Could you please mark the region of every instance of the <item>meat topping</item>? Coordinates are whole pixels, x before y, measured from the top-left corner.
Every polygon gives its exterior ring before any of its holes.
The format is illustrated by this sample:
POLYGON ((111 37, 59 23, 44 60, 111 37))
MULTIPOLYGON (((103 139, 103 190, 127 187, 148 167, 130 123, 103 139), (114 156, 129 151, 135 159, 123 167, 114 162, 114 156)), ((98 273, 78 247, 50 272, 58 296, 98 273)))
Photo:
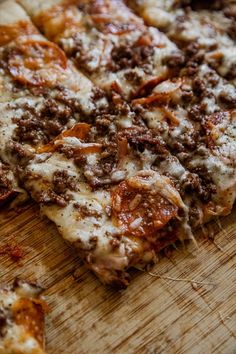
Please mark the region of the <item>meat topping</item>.
POLYGON ((114 72, 124 69, 132 69, 136 67, 142 67, 146 73, 150 73, 148 64, 151 64, 153 59, 152 59, 154 52, 154 47, 151 45, 141 45, 137 46, 135 45, 131 47, 128 43, 127 45, 123 44, 122 43, 119 47, 114 47, 111 54, 112 58, 112 62, 108 64, 114 72))
POLYGON ((23 109, 23 113, 21 117, 13 119, 13 122, 17 124, 17 128, 15 131, 15 139, 23 143, 23 142, 33 144, 31 145, 45 144, 60 133, 64 128, 69 121, 72 113, 71 109, 67 106, 59 106, 58 102, 52 99, 48 99, 44 101, 44 102, 42 107, 38 109, 27 104, 24 105, 23 109))
POLYGON ((59 194, 63 194, 68 189, 72 191, 76 191, 77 190, 75 177, 69 175, 67 171, 65 170, 59 170, 53 173, 53 189, 55 193, 59 194))

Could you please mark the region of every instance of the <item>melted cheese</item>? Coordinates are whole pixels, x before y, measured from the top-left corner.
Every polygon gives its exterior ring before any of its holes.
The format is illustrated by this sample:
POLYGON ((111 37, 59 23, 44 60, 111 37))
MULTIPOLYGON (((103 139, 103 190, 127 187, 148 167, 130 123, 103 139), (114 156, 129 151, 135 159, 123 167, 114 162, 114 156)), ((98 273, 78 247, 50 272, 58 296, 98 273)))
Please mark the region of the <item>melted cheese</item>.
POLYGON ((216 45, 220 45, 224 47, 229 46, 234 46, 233 42, 230 38, 226 33, 225 29, 230 26, 231 21, 222 13, 218 12, 203 10, 197 11, 188 11, 186 15, 184 10, 180 9, 175 12, 175 20, 170 27, 168 34, 172 39, 186 42, 197 41, 202 48, 210 48, 216 45), (181 29, 175 25, 179 17, 183 18, 181 29))
POLYGON ((143 170, 138 173, 134 176, 127 179, 127 183, 132 187, 137 189, 146 190, 150 191, 150 192, 155 194, 159 194, 166 199, 171 203, 178 206, 180 208, 185 209, 185 206, 177 190, 173 187, 169 178, 165 176, 161 176, 158 172, 150 170, 143 170))
POLYGON ((166 0, 168 1, 163 0, 159 1, 153 0, 137 0, 135 1, 130 1, 131 6, 133 5, 139 12, 140 14, 145 20, 149 25, 155 26, 159 28, 166 28, 173 20, 173 16, 172 11, 178 1, 172 0, 166 0))

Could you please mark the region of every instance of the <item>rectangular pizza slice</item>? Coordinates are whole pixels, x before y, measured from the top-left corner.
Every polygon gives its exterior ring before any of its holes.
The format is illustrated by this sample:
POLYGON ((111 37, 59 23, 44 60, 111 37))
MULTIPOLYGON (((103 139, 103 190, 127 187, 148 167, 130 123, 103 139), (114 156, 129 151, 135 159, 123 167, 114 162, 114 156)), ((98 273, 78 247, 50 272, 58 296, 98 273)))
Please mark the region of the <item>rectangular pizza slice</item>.
POLYGON ((236 198, 236 92, 234 87, 223 80, 205 64, 198 67, 193 74, 189 76, 189 68, 184 69, 177 79, 168 80, 156 86, 150 95, 133 101, 134 109, 140 109, 143 119, 149 128, 156 129, 161 135, 171 152, 178 158, 181 163, 192 175, 190 180, 186 174, 182 175, 176 170, 177 179, 185 184, 185 192, 183 198, 185 204, 189 206, 190 218, 192 227, 201 226, 213 216, 226 215, 230 213, 236 198))
POLYGON ((17 279, 16 279, 12 286, 6 287, 0 289, 0 354, 45 354, 44 345, 44 316, 48 309, 46 304, 43 300, 39 298, 39 295, 42 290, 39 286, 17 279))
POLYGON ((149 87, 170 75, 174 68, 169 68, 168 61, 173 53, 179 56, 179 62, 174 69, 178 69, 181 64, 181 53, 174 44, 162 33, 155 28, 146 26, 141 19, 128 8, 122 0, 101 1, 95 0, 72 1, 54 0, 49 2, 41 1, 20 0, 20 2, 28 12, 34 22, 46 37, 60 45, 69 57, 73 58, 78 67, 95 83, 100 87, 109 91, 114 90, 127 99, 141 93, 143 87, 149 87))
POLYGON ((222 76, 226 78, 236 85, 236 40, 235 33, 236 5, 235 1, 207 1, 172 1, 139 0, 135 1, 130 1, 130 3, 148 24, 164 30, 168 37, 187 53, 193 50, 195 55, 202 56, 205 54, 205 61, 209 63, 222 76))
POLYGON ((64 53, 57 45, 46 40, 36 29, 23 9, 13 1, 5 1, 0 6, 0 108, 1 112, 0 123, 0 157, 14 172, 15 168, 30 156, 36 147, 45 144, 64 130, 81 120, 91 120, 105 112, 111 112, 108 101, 103 92, 97 88, 82 74, 75 68, 71 61, 67 59, 64 53))
POLYGON ((21 177, 24 184, 33 197, 40 205, 42 213, 55 223, 59 231, 67 242, 76 247, 80 256, 86 264, 99 278, 105 284, 114 285, 120 288, 128 286, 129 280, 129 275, 127 271, 131 267, 144 267, 155 262, 157 252, 179 239, 186 239, 193 238, 189 222, 188 208, 183 202, 181 195, 184 190, 178 181, 177 175, 187 173, 191 179, 191 174, 181 164, 178 159, 169 152, 166 144, 157 129, 149 129, 135 117, 133 123, 129 128, 121 128, 108 125, 106 129, 101 130, 99 124, 89 125, 85 123, 79 123, 69 130, 61 134, 49 144, 39 149, 37 153, 27 166, 21 177))

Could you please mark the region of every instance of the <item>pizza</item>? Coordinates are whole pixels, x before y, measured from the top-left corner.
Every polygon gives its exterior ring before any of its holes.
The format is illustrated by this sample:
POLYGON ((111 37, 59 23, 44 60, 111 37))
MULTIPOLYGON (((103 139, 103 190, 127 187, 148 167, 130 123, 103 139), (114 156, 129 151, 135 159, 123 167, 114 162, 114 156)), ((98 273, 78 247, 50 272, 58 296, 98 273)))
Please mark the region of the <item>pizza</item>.
MULTIPOLYGON (((196 244, 195 231, 214 218, 230 214, 236 199, 236 170, 235 1, 212 1, 210 5, 200 1, 188 1, 57 0, 44 1, 28 0, 5 0, 0 7, 0 206, 15 205, 30 196, 38 205, 42 214, 52 221, 65 241, 72 246, 88 268, 96 275, 103 284, 123 289, 130 283, 130 268, 148 269, 157 262, 159 252, 178 241, 190 240, 196 244)), ((44 353, 44 316, 48 306, 39 298, 40 288, 34 285, 17 280, 13 285, 0 290, 0 353, 44 353)))
POLYGON ((205 61, 215 69, 222 76, 226 78, 236 85, 236 56, 235 33, 236 3, 234 0, 230 1, 193 1, 189 0, 185 1, 173 1, 138 0, 128 2, 144 19, 149 24, 163 30, 169 38, 187 53, 194 50, 196 56, 205 56, 205 61))
POLYGON ((114 91, 127 100, 142 93, 143 89, 151 87, 173 73, 173 71, 178 71, 179 64, 170 68, 168 62, 173 53, 181 58, 181 52, 166 36, 155 28, 146 26, 140 17, 136 16, 121 0, 103 1, 98 0, 88 1, 68 1, 56 0, 48 2, 23 0, 19 1, 25 8, 35 23, 48 39, 58 44, 69 57, 73 58, 76 65, 81 70, 97 85, 108 92, 114 91))
MULTIPOLYGON (((19 184, 24 187, 40 206, 43 213, 56 224, 64 239, 75 246, 82 259, 104 284, 113 284, 119 287, 127 287, 129 280, 129 267, 144 267, 154 262, 158 251, 179 239, 194 239, 193 231, 215 216, 229 215, 235 200, 235 119, 236 95, 234 86, 226 81, 210 67, 206 56, 197 55, 194 50, 179 48, 171 41, 182 42, 172 37, 170 28, 176 24, 176 20, 167 25, 166 33, 172 40, 155 28, 148 26, 121 1, 89 1, 71 2, 54 0, 50 2, 20 0, 28 14, 13 1, 6 1, 1 6, 0 27, 0 71, 1 107, 2 115, 0 119, 1 201, 7 200, 20 192, 19 184)), ((165 3, 164 10, 171 14, 177 11, 187 11, 201 17, 201 10, 182 9, 180 3, 165 3)), ((201 38, 208 38, 203 32, 198 37, 200 47, 201 38)), ((222 11, 212 17, 223 16, 222 11)), ((145 11, 152 5, 147 2, 145 11)), ((182 33, 174 31, 176 36, 182 33)))
POLYGON ((0 354, 45 354, 44 345, 44 316, 48 309, 46 304, 43 300, 39 298, 39 295, 42 290, 39 286, 17 279, 16 279, 12 286, 4 287, 0 289, 0 334, 1 338, 0 343, 0 354))

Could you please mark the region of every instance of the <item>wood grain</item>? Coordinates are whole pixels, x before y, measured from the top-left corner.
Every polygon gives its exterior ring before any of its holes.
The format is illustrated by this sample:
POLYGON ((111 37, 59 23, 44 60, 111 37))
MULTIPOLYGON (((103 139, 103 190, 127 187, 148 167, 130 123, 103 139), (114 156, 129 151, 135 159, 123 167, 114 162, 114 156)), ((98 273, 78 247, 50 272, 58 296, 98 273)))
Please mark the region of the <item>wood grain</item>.
POLYGON ((102 286, 99 282, 82 264, 73 250, 64 243, 51 223, 40 217, 37 206, 31 204, 20 211, 2 211, 0 215, 0 244, 17 243, 23 249, 24 257, 20 263, 13 262, 8 256, 1 256, 1 266, 0 273, 1 283, 10 283, 15 276, 37 281, 46 288, 44 294, 51 310, 47 320, 47 349, 49 354, 138 353, 157 354, 161 353, 188 354, 210 353, 219 354, 236 354, 236 246, 235 242, 236 230, 236 212, 221 221, 222 229, 217 235, 214 243, 202 235, 198 237, 199 249, 195 249, 190 244, 187 249, 180 248, 166 257, 162 257, 152 271, 163 276, 164 278, 154 277, 145 272, 134 271, 132 283, 126 291, 116 292, 102 286), (169 280, 165 277, 191 278, 208 284, 193 284, 189 282, 169 280), (75 282, 74 273, 79 278, 75 282))

